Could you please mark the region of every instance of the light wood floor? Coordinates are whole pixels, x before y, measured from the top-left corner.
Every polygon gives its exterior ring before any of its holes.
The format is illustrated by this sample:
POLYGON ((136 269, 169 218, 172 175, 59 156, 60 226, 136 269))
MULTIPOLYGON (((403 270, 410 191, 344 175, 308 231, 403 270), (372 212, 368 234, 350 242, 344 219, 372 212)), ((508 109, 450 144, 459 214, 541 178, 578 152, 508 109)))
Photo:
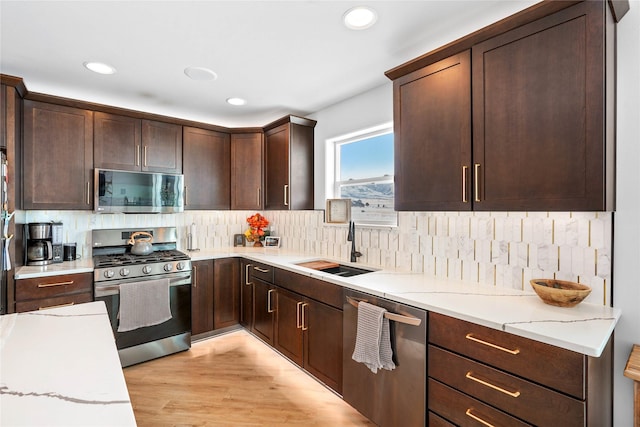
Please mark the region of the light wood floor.
POLYGON ((241 330, 192 344, 191 350, 126 368, 124 372, 137 422, 140 427, 153 426, 352 426, 374 425, 334 394, 269 347, 245 331, 241 330))

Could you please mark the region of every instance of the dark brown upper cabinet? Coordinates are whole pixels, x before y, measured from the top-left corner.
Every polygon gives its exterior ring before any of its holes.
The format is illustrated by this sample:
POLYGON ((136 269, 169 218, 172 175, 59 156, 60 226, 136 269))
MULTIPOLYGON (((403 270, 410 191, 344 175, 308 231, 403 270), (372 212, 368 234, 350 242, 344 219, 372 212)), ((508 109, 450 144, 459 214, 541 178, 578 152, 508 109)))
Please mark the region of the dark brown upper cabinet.
POLYGON ((230 209, 230 186, 231 174, 230 169, 231 157, 230 138, 229 134, 220 132, 184 126, 184 157, 183 162, 185 193, 185 209, 189 210, 230 209))
POLYGON ((394 82, 394 141, 395 177, 395 209, 401 211, 440 210, 470 210, 472 205, 469 198, 471 155, 471 65, 470 52, 466 51, 442 60, 404 76, 394 82))
POLYGON ((614 209, 614 85, 613 54, 615 50, 613 20, 606 3, 585 1, 560 10, 555 2, 546 3, 490 26, 457 42, 462 52, 442 59, 442 52, 455 50, 456 42, 433 52, 434 61, 430 63, 428 55, 406 64, 407 73, 401 74, 402 66, 387 73, 394 76, 394 96, 396 199, 396 210, 579 211, 600 211, 614 209), (471 47, 471 64, 469 68, 467 50, 471 47), (552 12, 541 16, 545 8, 551 8, 552 12), (415 63, 425 64, 416 70, 415 63), (527 21, 530 13, 536 18, 527 21))
POLYGON ((93 206, 92 194, 93 142, 93 111, 28 100, 24 102, 23 147, 23 209, 91 210, 93 206))
POLYGON ((607 105, 607 80, 614 77, 606 67, 605 13, 609 10, 605 2, 587 1, 474 46, 472 50, 473 123, 474 192, 474 208, 478 210, 613 210, 613 136, 607 133, 606 115, 614 105, 607 105))
POLYGON ((259 210, 263 209, 263 135, 260 131, 251 133, 240 133, 231 135, 231 209, 238 210, 259 210))
POLYGON ((136 118, 100 112, 95 112, 94 123, 94 163, 96 168, 169 173, 182 173, 182 126, 175 124, 136 118))
POLYGON ((314 196, 314 133, 315 121, 294 116, 289 116, 265 126, 265 185, 266 189, 265 200, 265 209, 272 210, 313 210, 314 196))

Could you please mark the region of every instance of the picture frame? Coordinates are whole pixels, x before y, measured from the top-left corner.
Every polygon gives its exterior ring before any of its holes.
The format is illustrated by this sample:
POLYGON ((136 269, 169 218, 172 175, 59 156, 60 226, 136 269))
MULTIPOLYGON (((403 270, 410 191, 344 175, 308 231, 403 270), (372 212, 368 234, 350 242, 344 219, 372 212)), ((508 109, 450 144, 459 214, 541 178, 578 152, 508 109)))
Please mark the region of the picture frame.
POLYGON ((279 247, 280 245, 280 237, 272 236, 266 236, 264 240, 264 246, 267 247, 279 247))
POLYGON ((349 222, 351 218, 351 199, 344 198, 342 199, 326 199, 325 223, 330 223, 345 224, 349 222))

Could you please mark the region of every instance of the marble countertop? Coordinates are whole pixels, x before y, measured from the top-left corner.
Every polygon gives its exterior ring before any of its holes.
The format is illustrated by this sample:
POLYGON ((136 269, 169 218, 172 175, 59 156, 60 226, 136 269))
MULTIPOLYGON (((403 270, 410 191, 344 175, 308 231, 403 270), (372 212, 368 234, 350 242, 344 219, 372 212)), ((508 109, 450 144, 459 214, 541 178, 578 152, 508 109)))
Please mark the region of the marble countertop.
MULTIPOLYGON (((607 343, 621 314, 620 310, 602 305, 583 303, 571 308, 554 307, 543 303, 532 290, 519 290, 482 285, 447 279, 439 279, 428 275, 384 269, 353 277, 341 277, 295 265, 299 262, 331 258, 290 252, 277 248, 230 247, 211 250, 205 250, 188 252, 193 261, 239 256, 340 285, 349 288, 478 324, 599 358, 607 343)), ((23 278, 83 271, 86 266, 78 266, 77 262, 56 264, 57 271, 38 271, 39 267, 20 267, 16 273, 16 278, 23 278), (70 269, 64 270, 64 264, 70 269)), ((340 260, 334 260, 343 264, 351 264, 340 260)), ((360 264, 353 264, 359 267, 367 267, 360 264)))
POLYGON ((0 426, 136 426, 135 419, 118 355, 113 334, 103 302, 94 302, 67 307, 0 316, 0 426))

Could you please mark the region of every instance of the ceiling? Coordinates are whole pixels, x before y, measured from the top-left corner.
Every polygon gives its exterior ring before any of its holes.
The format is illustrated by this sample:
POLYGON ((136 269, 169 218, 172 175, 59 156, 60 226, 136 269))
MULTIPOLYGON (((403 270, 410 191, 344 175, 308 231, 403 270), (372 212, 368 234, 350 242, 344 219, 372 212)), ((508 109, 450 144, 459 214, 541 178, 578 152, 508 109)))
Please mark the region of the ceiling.
POLYGON ((50 1, 10 1, 0 0, 0 73, 23 77, 29 91, 37 92, 230 127, 261 126, 288 114, 309 115, 338 102, 389 82, 383 72, 534 4, 538 0, 351 1, 50 1), (341 22, 346 9, 362 3, 377 10, 378 20, 374 27, 359 31, 349 30, 341 22), (217 80, 197 81, 189 78, 183 73, 187 66, 206 67, 217 73, 217 80), (114 75, 98 75, 82 67, 85 61, 103 61, 118 69, 114 75), (245 106, 232 106, 226 103, 228 97, 240 97, 248 100, 245 106))

